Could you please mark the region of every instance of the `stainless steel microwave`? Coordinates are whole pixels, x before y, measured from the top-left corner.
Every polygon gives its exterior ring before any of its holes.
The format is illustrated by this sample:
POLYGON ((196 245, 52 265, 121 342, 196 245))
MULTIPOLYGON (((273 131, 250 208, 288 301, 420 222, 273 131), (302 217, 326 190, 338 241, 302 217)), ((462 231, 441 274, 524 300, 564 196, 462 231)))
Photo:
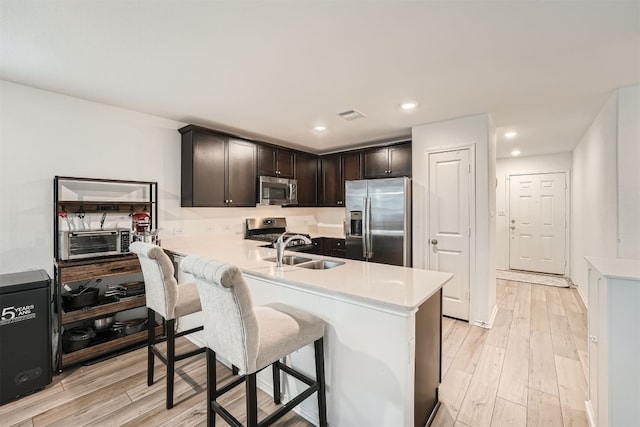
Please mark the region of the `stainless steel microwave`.
POLYGON ((129 247, 131 236, 130 230, 126 229, 113 229, 111 230, 95 230, 73 231, 61 231, 59 242, 59 255, 61 260, 71 260, 116 255, 129 253, 129 247))
POLYGON ((298 203, 297 198, 297 180, 293 179, 280 178, 267 176, 259 176, 259 193, 257 203, 261 205, 295 205, 298 203))

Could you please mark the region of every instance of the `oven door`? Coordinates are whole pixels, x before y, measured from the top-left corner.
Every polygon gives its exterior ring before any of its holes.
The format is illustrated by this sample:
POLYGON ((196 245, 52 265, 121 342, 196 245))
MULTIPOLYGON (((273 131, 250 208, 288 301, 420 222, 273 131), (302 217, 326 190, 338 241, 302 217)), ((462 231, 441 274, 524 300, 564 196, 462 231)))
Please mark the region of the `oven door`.
POLYGON ((69 260, 114 255, 120 254, 120 235, 119 231, 113 230, 108 231, 87 231, 65 232, 61 240, 62 248, 62 259, 69 260))

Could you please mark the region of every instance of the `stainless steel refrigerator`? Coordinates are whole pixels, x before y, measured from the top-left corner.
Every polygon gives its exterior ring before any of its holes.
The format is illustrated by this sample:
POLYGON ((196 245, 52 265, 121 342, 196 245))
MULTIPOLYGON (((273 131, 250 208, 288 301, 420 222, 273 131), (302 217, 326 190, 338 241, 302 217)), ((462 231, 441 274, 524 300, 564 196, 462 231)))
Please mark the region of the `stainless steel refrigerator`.
POLYGON ((345 181, 346 205, 346 257, 352 259, 404 266, 411 266, 411 182, 407 177, 393 178, 349 181, 345 181))

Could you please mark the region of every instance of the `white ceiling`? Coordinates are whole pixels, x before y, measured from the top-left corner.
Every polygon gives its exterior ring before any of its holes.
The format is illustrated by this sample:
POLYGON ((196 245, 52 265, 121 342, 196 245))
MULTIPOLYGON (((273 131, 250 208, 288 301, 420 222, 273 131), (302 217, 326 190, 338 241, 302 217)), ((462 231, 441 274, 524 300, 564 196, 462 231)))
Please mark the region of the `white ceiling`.
POLYGON ((203 125, 318 153, 409 136, 413 126, 485 112, 490 113, 498 130, 498 157, 506 157, 515 146, 525 155, 571 151, 615 88, 640 83, 640 2, 522 1, 375 1, 55 1, 0 0, 0 79, 185 122, 203 125), (354 108, 367 115, 363 120, 345 121, 336 114, 354 108), (405 100, 416 100, 420 106, 412 113, 402 113, 398 105, 405 100), (520 134, 511 142, 501 135, 512 128, 520 134), (329 129, 321 134, 311 128, 322 123, 329 129))

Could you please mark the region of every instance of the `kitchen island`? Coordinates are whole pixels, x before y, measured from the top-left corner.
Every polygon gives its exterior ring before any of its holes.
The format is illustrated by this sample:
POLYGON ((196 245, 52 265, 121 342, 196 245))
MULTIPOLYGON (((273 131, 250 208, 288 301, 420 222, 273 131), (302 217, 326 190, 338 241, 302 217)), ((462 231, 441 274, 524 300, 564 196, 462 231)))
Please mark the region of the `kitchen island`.
MULTIPOLYGON (((325 338, 325 360, 328 420, 330 426, 423 426, 439 406, 437 392, 440 381, 441 349, 441 312, 442 286, 451 278, 451 274, 403 267, 324 257, 314 255, 289 253, 314 259, 322 258, 345 263, 331 269, 316 270, 287 265, 280 267, 264 259, 276 257, 275 250, 261 247, 261 242, 217 237, 185 237, 165 238, 162 243, 163 248, 173 254, 177 263, 184 255, 197 255, 233 264, 242 269, 256 305, 279 302, 302 308, 324 319, 327 323, 325 338)), ((286 361, 312 375, 314 371, 313 349, 309 347, 292 354, 286 361)), ((299 406, 299 414, 317 424, 317 406, 314 397, 299 406)), ((283 384, 284 400, 297 393, 302 386, 288 378, 283 384)), ((259 387, 271 394, 271 373, 266 370, 258 375, 259 387)), ((192 317, 188 322, 198 321, 192 317)), ((183 324, 180 329, 191 326, 183 324)))

